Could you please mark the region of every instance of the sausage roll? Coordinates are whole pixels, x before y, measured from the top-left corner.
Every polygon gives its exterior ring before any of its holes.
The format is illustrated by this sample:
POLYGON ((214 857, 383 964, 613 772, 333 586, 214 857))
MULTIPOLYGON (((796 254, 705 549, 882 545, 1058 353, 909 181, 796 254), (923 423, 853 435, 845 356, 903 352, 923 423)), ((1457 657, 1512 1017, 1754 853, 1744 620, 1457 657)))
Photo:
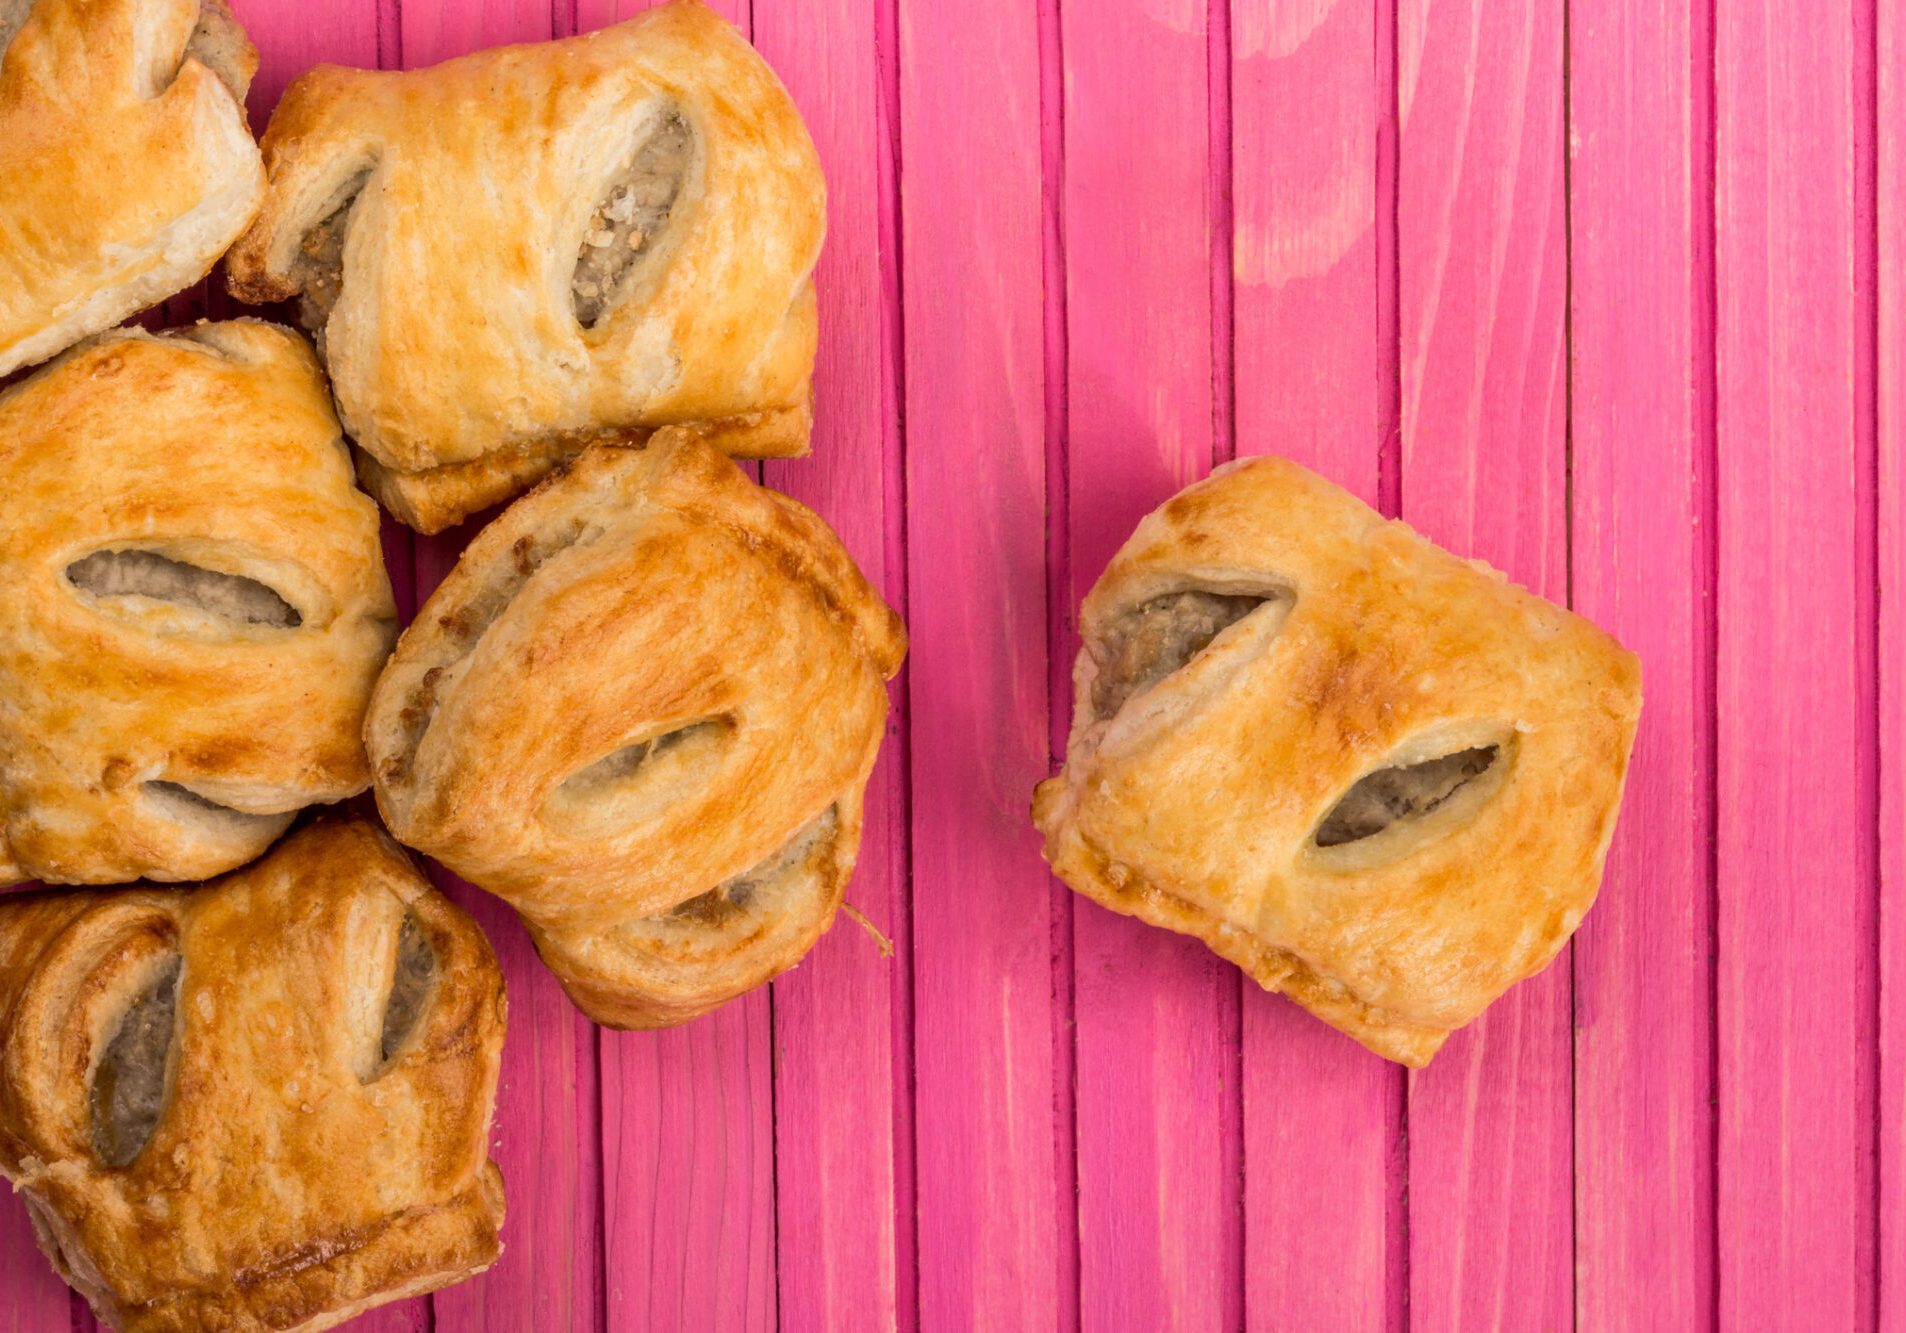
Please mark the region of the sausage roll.
POLYGON ((488 1267, 500 1253, 503 1181, 486 1153, 506 1015, 502 974, 478 927, 427 883, 396 846, 367 824, 320 823, 302 830, 259 863, 203 888, 44 892, 0 898, 0 1170, 22 1198, 48 1258, 108 1326, 134 1333, 328 1329, 373 1306, 447 1285, 488 1267))
POLYGON ((0 0, 0 374, 40 361, 199 281, 252 220, 264 196, 265 174, 242 104, 258 57, 222 0, 0 0))
POLYGON ((1225 467, 1145 518, 1083 602, 1073 725, 1063 773, 1038 787, 1033 810, 1053 870, 1076 890, 1115 910, 1193 936, 1379 1054, 1418 1067, 1510 985, 1546 967, 1595 899, 1641 705, 1638 661, 1591 623, 1510 584, 1479 562, 1464 562, 1295 464, 1266 457, 1225 467))
POLYGON ((382 561, 376 505, 357 488, 316 360, 296 333, 253 321, 231 321, 156 337, 134 329, 106 334, 0 394, 0 881, 33 877, 65 883, 195 879, 221 873, 259 855, 304 805, 340 800, 370 785, 360 730, 371 687, 395 636, 395 608, 382 561))
POLYGON ((640 436, 666 423, 695 423, 730 454, 795 455, 807 450, 816 321, 811 273, 823 241, 824 188, 813 144, 785 88, 735 30, 695 0, 684 0, 607 29, 561 41, 484 51, 420 71, 376 72, 317 67, 288 90, 263 138, 270 183, 263 211, 227 261, 232 291, 247 301, 300 297, 303 320, 316 336, 367 485, 404 522, 430 533, 518 492, 595 438, 640 436))
POLYGON ((482 530, 403 636, 374 693, 366 728, 379 807, 394 834, 514 905, 575 1003, 600 1023, 650 1028, 684 1021, 755 987, 797 962, 832 921, 859 847, 862 794, 883 736, 889 678, 904 656, 904 630, 820 518, 793 500, 757 486, 707 442, 673 428, 636 447, 595 446, 482 530))

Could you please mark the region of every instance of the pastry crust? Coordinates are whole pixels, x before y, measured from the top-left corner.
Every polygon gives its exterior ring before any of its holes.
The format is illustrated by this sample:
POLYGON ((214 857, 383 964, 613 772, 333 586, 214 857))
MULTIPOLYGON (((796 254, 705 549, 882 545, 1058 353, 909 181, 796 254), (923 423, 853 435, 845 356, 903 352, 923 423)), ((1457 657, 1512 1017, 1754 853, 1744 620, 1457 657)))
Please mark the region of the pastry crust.
POLYGON ((261 155, 247 127, 243 99, 258 56, 219 0, 150 0, 12 0, 0 9, 0 298, 0 375, 41 360, 200 280, 250 222, 265 193, 261 155), (7 10, 25 17, 8 42, 7 10))
POLYGON ((233 321, 154 336, 132 329, 103 335, 0 395, 0 737, 0 878, 85 883, 208 878, 262 853, 300 807, 352 796, 370 785, 360 730, 371 687, 395 636, 395 608, 382 561, 377 508, 356 486, 315 358, 295 333, 255 321, 233 321))
POLYGON ((481 531, 408 629, 377 685, 366 725, 380 811, 396 836, 513 904, 576 1003, 598 1021, 622 1027, 659 1027, 700 1014, 795 964, 832 921, 859 845, 860 799, 884 732, 888 679, 905 655, 905 632, 819 517, 794 501, 757 486, 705 440, 672 428, 643 446, 592 448, 481 531))
POLYGON ((393 843, 367 823, 321 822, 298 832, 260 863, 200 889, 41 892, 0 899, 0 1168, 29 1208, 41 1243, 63 1278, 85 1294, 103 1323, 133 1331, 328 1329, 376 1305, 457 1282, 495 1262, 503 1210, 502 1178, 486 1153, 505 1022, 504 980, 476 924, 432 888, 393 843), (130 1161, 108 1167, 98 1148, 101 1119, 117 1106, 102 1094, 137 999, 169 988, 172 1014, 141 1058, 162 1071, 163 1097, 130 1161), (386 1055, 388 1003, 403 991, 405 935, 426 941, 430 968, 408 1029, 386 1055))
POLYGON ((1616 816, 1640 706, 1639 662, 1594 625, 1511 584, 1479 562, 1461 561, 1303 468, 1264 457, 1225 467, 1146 517, 1085 599, 1074 682, 1077 705, 1064 773, 1040 785, 1033 806, 1049 863, 1072 887, 1114 909, 1193 936, 1384 1057, 1417 1067, 1509 986, 1547 966, 1593 902, 1616 816), (1192 628, 1175 640, 1162 619, 1177 612, 1192 628), (1140 663, 1150 645, 1175 643, 1184 665, 1168 650, 1140 663), (1411 799, 1410 773, 1430 790, 1411 799), (1209 602, 1175 602, 1189 589, 1209 602))
POLYGON ((637 440, 666 423, 696 423, 732 454, 782 457, 806 452, 816 328, 811 272, 822 245, 826 203, 817 155, 796 108, 770 69, 734 29, 700 4, 685 0, 582 37, 475 53, 422 71, 376 72, 320 66, 295 81, 263 136, 271 187, 261 215, 227 260, 232 291, 250 302, 305 295, 348 431, 363 450, 363 480, 403 522, 430 533, 513 495, 592 442, 611 436, 637 440), (581 255, 595 263, 610 245, 632 257, 612 295, 578 275, 581 255), (615 192, 634 177, 654 188, 645 229, 615 192))

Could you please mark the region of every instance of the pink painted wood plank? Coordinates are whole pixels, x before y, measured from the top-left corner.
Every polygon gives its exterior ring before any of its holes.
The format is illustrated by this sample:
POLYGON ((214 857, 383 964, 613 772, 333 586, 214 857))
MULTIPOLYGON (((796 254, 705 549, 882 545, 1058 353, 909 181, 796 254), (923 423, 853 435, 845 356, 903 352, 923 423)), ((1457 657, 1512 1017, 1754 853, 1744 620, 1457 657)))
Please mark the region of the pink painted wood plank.
POLYGON ((259 52, 260 64, 246 99, 252 131, 261 135, 284 88, 301 73, 320 62, 369 68, 379 65, 380 14, 378 0, 361 0, 322 6, 301 6, 278 0, 238 0, 232 7, 259 52))
MULTIPOLYGON (((773 1328, 776 1318, 772 1017, 769 997, 754 994, 678 1030, 648 1034, 601 1033, 602 1133, 606 1327, 615 1330, 751 1330, 773 1328)), ((559 29, 586 32, 653 6, 621 0, 578 0, 573 18, 558 14, 559 29)), ((730 0, 712 6, 747 33, 748 0, 730 0)))
POLYGON ((402 63, 407 68, 423 67, 472 51, 512 43, 542 41, 571 28, 571 0, 458 0, 399 0, 402 63))
MULTIPOLYGON (((1209 469, 1213 451, 1210 171, 1206 12, 1201 1, 1109 0, 1089 8, 1062 5, 1067 474, 1063 602, 1066 631, 1056 642, 1057 666, 1068 668, 1077 651, 1074 608, 1139 518, 1209 469)), ((1238 972, 1201 944, 1079 900, 1073 907, 1080 1317, 1082 1327, 1211 1328, 1237 1325, 1241 1314, 1242 1202, 1236 1162, 1238 972)), ((1068 672, 1055 671, 1054 746, 1061 756, 1071 714, 1068 672)))
POLYGON ((1906 1325, 1906 1144, 1898 1130, 1906 1121, 1906 145, 1896 127, 1906 123, 1906 5, 1886 0, 1877 11, 1876 126, 1892 128, 1877 140, 1877 518, 1880 795, 1881 1022, 1879 1328, 1906 1325))
MULTIPOLYGON (((1543 0, 1401 0, 1398 13, 1400 135, 1398 177, 1403 516, 1433 539, 1502 568, 1514 579, 1558 600, 1567 594, 1564 348, 1566 273, 1561 8, 1543 0)), ((1431 1328, 1564 1327, 1572 1320, 1569 978, 1566 961, 1517 988, 1447 1045, 1431 1067, 1411 1080, 1409 1119, 1410 1319, 1431 1328)))
POLYGON ((1860 474, 1859 323, 1857 219, 1856 144, 1862 87, 1855 24, 1798 0, 1745 0, 1716 7, 1718 515, 1718 1141, 1719 1317, 1724 1326, 1865 1327, 1873 1317, 1873 1036, 1869 1016, 1873 869, 1867 793, 1874 743, 1857 646, 1871 603, 1857 556, 1861 509, 1871 505, 1870 477, 1860 474))
POLYGON ((1045 774, 1048 733, 1039 32, 1034 6, 978 7, 900 0, 897 25, 903 165, 902 234, 911 679, 916 1108, 921 1323, 926 1327, 1041 1327, 1072 1322, 1076 1290, 1068 1275, 1073 1185, 1057 1169, 1069 1125, 1055 1124, 1054 915, 1064 905, 1043 872, 1028 812, 1032 787, 1045 774))
MULTIPOLYGON (((505 1179, 507 1206, 503 1257, 488 1273, 433 1297, 439 1328, 510 1331, 521 1327, 596 1329, 602 1285, 602 1208, 596 1029, 574 1009, 538 958, 524 928, 507 905, 432 864, 432 880, 477 919, 495 949, 506 978, 510 1011, 493 1130, 492 1154, 505 1179)), ((415 541, 415 589, 419 605, 443 578, 477 523, 415 541)))
MULTIPOLYGON (((1394 349, 1380 318, 1379 251, 1392 225, 1393 195, 1378 192, 1379 132, 1392 97, 1378 56, 1392 36, 1370 3, 1340 1, 1300 7, 1235 4, 1231 37, 1233 155, 1236 453, 1283 453, 1378 503, 1381 452, 1393 423, 1385 391, 1394 349)), ((1242 1013, 1243 1149, 1246 1200, 1245 1313, 1252 1327, 1382 1328, 1401 1299, 1401 1073, 1295 1007, 1245 982, 1242 1013)))
POLYGON ((1647 700, 1604 889, 1575 942, 1576 1303, 1582 1327, 1702 1327, 1713 1317, 1713 1127, 1711 1048, 1712 632, 1709 559, 1713 519, 1711 110, 1704 73, 1712 30, 1706 8, 1668 0, 1626 0, 1577 12, 1571 26, 1573 586, 1575 605, 1642 656, 1647 700))
MULTIPOLYGON (((775 1157, 780 1321, 787 1328, 892 1328, 914 1322, 914 1225, 911 1171, 911 1012, 907 997, 912 928, 907 904, 904 678, 896 684, 884 751, 870 782, 860 857, 846 898, 893 940, 896 954, 885 958, 871 937, 843 915, 803 964, 774 985, 775 1157)), ((817 274, 822 338, 816 375, 816 431, 810 458, 766 465, 767 483, 812 505, 835 527, 864 571, 904 615, 905 580, 896 366, 898 326, 884 318, 892 289, 881 263, 893 243, 898 194, 883 168, 891 149, 878 104, 890 72, 878 64, 874 10, 856 0, 777 0, 757 7, 754 40, 796 98, 817 144, 828 180, 829 235, 817 274)))
POLYGON ((682 1028, 652 1033, 602 1033, 606 1328, 617 1330, 766 1330, 775 1327, 773 1109, 768 1093, 770 1074, 768 995, 758 991, 682 1028))
MULTIPOLYGON (((575 1011, 540 961, 520 924, 502 903, 444 874, 445 889, 477 917, 497 949, 509 985, 512 1017, 498 1101, 496 1157, 510 1193, 504 1257, 489 1274, 436 1296, 437 1322, 452 1328, 597 1327, 602 1314, 603 1209, 610 1187, 602 1179, 598 1039, 596 1029, 575 1011)), ((400 9, 401 52, 407 68, 431 64, 471 50, 508 42, 543 40, 555 35, 555 18, 548 3, 490 0, 461 4, 412 0, 400 9)), ((436 586, 478 524, 477 520, 455 531, 416 541, 415 580, 419 603, 436 586)))
POLYGON ((0 1333, 44 1333, 89 1319, 84 1301, 64 1286, 35 1242, 25 1205, 8 1189, 0 1199, 0 1333))
MULTIPOLYGON (((627 18, 659 4, 664 0, 573 0, 573 21, 568 21, 560 7, 564 0, 557 0, 559 31, 587 32, 627 18)), ((751 0, 707 0, 709 7, 747 34, 750 30, 751 0)), ((788 0, 761 0, 764 11, 773 6, 798 12, 798 3, 791 6, 788 0)))

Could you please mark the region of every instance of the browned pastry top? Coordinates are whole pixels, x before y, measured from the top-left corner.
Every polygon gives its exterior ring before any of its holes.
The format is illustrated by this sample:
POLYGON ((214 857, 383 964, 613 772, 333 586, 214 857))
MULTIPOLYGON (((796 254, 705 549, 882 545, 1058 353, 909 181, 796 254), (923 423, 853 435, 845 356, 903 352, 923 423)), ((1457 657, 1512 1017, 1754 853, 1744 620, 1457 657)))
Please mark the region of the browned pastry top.
POLYGON ((429 1290, 485 1268, 498 1256, 503 1187, 486 1147, 504 1027, 503 981, 487 942, 469 918, 431 889, 398 848, 369 825, 323 822, 300 831, 255 865, 200 889, 39 892, 0 899, 0 1169, 22 1194, 53 1262, 108 1323, 129 1330, 324 1328, 388 1300, 429 1290))
POLYGON ((133 329, 104 335, 0 395, 0 783, 0 883, 27 877, 93 883, 209 877, 257 856, 304 805, 343 799, 369 783, 359 730, 370 687, 395 634, 395 610, 380 551, 377 509, 356 487, 315 359, 296 334, 254 321, 231 321, 155 337, 133 329))
POLYGON ((1071 885, 1115 908, 1197 936, 1383 1055, 1418 1065, 1508 986, 1547 965, 1594 901, 1640 706, 1638 662, 1592 624, 1444 551, 1295 464, 1264 457, 1225 468, 1148 515, 1084 601, 1075 711, 1065 773, 1041 786, 1034 806, 1050 862, 1071 885))
POLYGON ((665 956, 704 975, 745 959, 794 962, 830 920, 859 838, 859 797, 881 740, 887 705, 884 683, 904 655, 904 630, 823 523, 802 505, 756 485, 718 451, 689 433, 671 429, 643 447, 595 447, 482 530, 403 636, 374 696, 366 728, 380 808, 396 835, 509 901, 531 921, 546 955, 590 1013, 619 1024, 659 1020, 694 1005, 678 994, 646 1015, 577 992, 574 973, 614 968, 607 955, 665 956))
POLYGON ((348 432, 365 451, 365 479, 400 519, 431 532, 516 493, 604 432, 643 432, 668 423, 704 422, 729 452, 779 456, 806 451, 815 333, 812 271, 825 233, 825 193, 815 149, 795 107, 771 70, 733 28, 698 3, 680 2, 578 38, 477 52, 422 71, 376 72, 317 66, 291 85, 262 140, 271 183, 262 213, 228 259, 233 290, 249 301, 300 296, 325 356, 348 432))
POLYGON ((264 195, 264 170, 245 118, 243 99, 258 56, 219 0, 0 0, 0 374, 43 359, 198 281, 250 222, 264 195))

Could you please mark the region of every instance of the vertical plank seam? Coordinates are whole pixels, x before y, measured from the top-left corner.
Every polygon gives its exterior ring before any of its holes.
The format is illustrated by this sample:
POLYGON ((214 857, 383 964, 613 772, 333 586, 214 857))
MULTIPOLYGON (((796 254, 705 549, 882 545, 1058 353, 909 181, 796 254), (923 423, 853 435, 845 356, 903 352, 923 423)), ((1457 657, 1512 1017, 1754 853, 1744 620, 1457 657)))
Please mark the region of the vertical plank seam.
MULTIPOLYGON (((887 582, 902 620, 910 620, 911 573, 908 555, 908 517, 905 499, 907 449, 902 191, 904 156, 900 102, 899 0, 880 0, 874 13, 876 170, 879 196, 876 223, 880 255, 884 366, 883 457, 883 511, 886 516, 884 553, 887 582)), ((917 1045, 914 1039, 915 947, 912 904, 914 844, 910 713, 911 665, 904 661, 891 690, 897 725, 898 806, 893 819, 891 902, 897 917, 889 926, 901 944, 890 986, 890 1062, 895 1209, 895 1316, 898 1327, 917 1331, 922 1317, 918 1226, 917 1045)))
POLYGON ((1719 579, 1720 537, 1718 389, 1718 28, 1714 0, 1693 0, 1690 51, 1697 66, 1689 80, 1694 99, 1691 116, 1703 146, 1692 166, 1691 196, 1698 215, 1695 225, 1698 300, 1691 340, 1697 389, 1696 413, 1701 440, 1696 454, 1695 509, 1704 528, 1698 550, 1701 609, 1698 671, 1707 703, 1701 741, 1701 760, 1705 781, 1708 1046, 1708 1098, 1710 1326, 1718 1325, 1723 1281, 1720 1238, 1722 1209, 1721 1108, 1719 761, 1719 579))
MULTIPOLYGON (((1233 80, 1231 0, 1209 0, 1206 8, 1207 173, 1207 229, 1210 270, 1209 289, 1212 434, 1210 465, 1214 467, 1237 458, 1236 418, 1235 213, 1233 80)), ((1227 1327, 1246 1328, 1248 1284, 1245 1279, 1249 1223, 1243 1087, 1245 978, 1241 969, 1230 969, 1231 1006, 1225 1096, 1220 1109, 1220 1136, 1224 1167, 1219 1176, 1229 1193, 1224 1214, 1225 1271, 1237 1273, 1237 1283, 1223 1293, 1222 1316, 1227 1327)))
MULTIPOLYGON (((1068 665, 1064 651, 1071 612, 1068 441, 1068 341, 1064 231, 1064 66, 1061 0, 1039 0, 1037 25, 1042 247, 1042 316, 1045 470, 1048 721, 1048 772, 1059 764, 1070 719, 1068 665)), ((1074 955, 1074 894, 1049 876, 1053 1108, 1056 1288, 1070 1304, 1056 1312, 1062 1329, 1078 1329, 1081 1309, 1076 1104, 1076 1050, 1074 955)))
POLYGON ((1867 1312, 1873 1329, 1879 1328, 1880 1290, 1880 1147, 1881 961, 1880 878, 1882 863, 1880 732, 1880 615, 1879 364, 1878 236, 1879 0, 1859 0, 1853 11, 1854 97, 1864 99, 1868 114, 1854 117, 1854 138, 1855 416, 1856 488, 1864 487, 1855 529, 1856 587, 1861 591, 1856 648, 1860 684, 1858 790, 1865 831, 1862 919, 1871 946, 1860 982, 1860 1006, 1867 1019, 1857 1091, 1859 1118, 1868 1135, 1859 1163, 1869 1215, 1861 1232, 1862 1251, 1855 1271, 1868 1286, 1859 1307, 1867 1312))
POLYGON ((1378 401, 1378 508, 1387 518, 1399 517, 1402 509, 1401 474, 1402 388, 1401 384, 1399 155, 1400 151, 1399 12, 1397 0, 1378 0, 1374 25, 1377 106, 1374 110, 1377 123, 1375 172, 1376 254, 1378 401))
MULTIPOLYGON (((1377 436, 1378 506, 1385 517, 1396 518, 1401 512, 1402 387, 1401 382, 1399 156, 1400 152, 1399 11, 1397 0, 1377 0, 1373 31, 1376 80, 1374 185, 1376 290, 1377 436)), ((1409 1075, 1401 1068, 1388 1068, 1389 1093, 1385 1109, 1385 1322, 1388 1333, 1408 1333, 1410 1328, 1409 1075)))
POLYGON ((1213 464, 1236 458, 1236 336, 1234 251, 1235 239, 1231 32, 1230 0, 1214 0, 1207 6, 1208 190, 1208 220, 1211 260, 1210 294, 1213 464))
MULTIPOLYGON (((1563 0, 1561 28, 1561 113, 1560 118, 1564 237, 1563 334, 1564 375, 1564 572, 1566 605, 1575 608, 1575 543, 1574 318, 1573 103, 1571 93, 1573 0, 1563 0)), ((1578 1009, 1580 991, 1576 947, 1572 937, 1567 945, 1568 1084, 1570 1307, 1571 1329, 1581 1330, 1580 1233, 1580 1149, 1577 1108, 1579 1104, 1578 1009)))

